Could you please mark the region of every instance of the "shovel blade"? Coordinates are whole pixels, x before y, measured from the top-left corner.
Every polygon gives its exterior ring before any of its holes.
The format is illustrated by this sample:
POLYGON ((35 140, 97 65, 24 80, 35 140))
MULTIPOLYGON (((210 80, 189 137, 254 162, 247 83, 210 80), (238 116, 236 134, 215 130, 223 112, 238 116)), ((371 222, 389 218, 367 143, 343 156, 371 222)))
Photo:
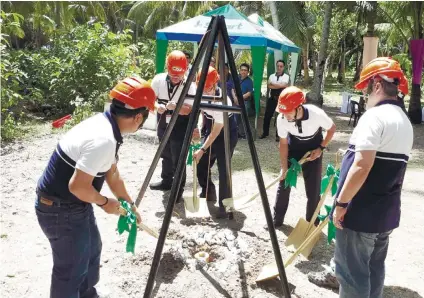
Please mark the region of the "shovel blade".
POLYGON ((246 197, 236 198, 232 198, 224 199, 223 201, 223 205, 228 208, 231 208, 235 210, 239 210, 252 206, 255 202, 251 197, 245 196, 246 197))
MULTIPOLYGON (((293 245, 296 250, 316 228, 313 224, 309 231, 308 230, 309 226, 309 222, 302 218, 300 218, 297 224, 285 242, 286 247, 293 245)), ((313 248, 319 239, 319 235, 313 238, 309 243, 301 252, 302 255, 307 258, 310 254, 313 248)))
POLYGON ((199 217, 210 217, 210 215, 208 207, 206 200, 206 198, 190 197, 184 197, 184 201, 186 217, 188 218, 199 217))
POLYGON ((271 263, 262 267, 261 271, 258 276, 256 280, 256 282, 259 282, 268 280, 273 279, 279 276, 279 272, 276 263, 271 263))

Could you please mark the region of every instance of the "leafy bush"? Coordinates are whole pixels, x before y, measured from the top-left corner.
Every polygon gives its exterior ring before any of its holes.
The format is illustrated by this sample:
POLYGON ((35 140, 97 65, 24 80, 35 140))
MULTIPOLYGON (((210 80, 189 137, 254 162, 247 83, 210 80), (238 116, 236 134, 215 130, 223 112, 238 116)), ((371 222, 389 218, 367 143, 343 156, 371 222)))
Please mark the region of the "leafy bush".
POLYGON ((132 38, 128 33, 116 34, 109 32, 107 28, 99 23, 92 25, 83 25, 76 27, 70 32, 57 37, 52 45, 42 48, 36 52, 17 51, 14 57, 21 62, 21 67, 28 75, 27 88, 37 88, 42 91, 45 103, 52 105, 61 110, 61 114, 70 112, 76 107, 71 103, 78 99, 83 102, 88 102, 95 108, 103 107, 105 95, 116 82, 131 73, 137 73, 138 69, 134 62, 136 47, 130 44, 132 38))

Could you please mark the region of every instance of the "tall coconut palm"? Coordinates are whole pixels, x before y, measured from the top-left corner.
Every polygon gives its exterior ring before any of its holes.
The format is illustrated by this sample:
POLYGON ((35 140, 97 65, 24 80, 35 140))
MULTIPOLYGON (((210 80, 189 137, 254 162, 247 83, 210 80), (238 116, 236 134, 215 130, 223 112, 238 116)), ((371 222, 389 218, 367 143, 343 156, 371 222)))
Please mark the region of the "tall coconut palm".
POLYGON ((323 31, 320 42, 320 48, 318 58, 317 71, 314 77, 314 81, 311 94, 311 102, 322 107, 323 101, 321 93, 322 89, 322 82, 324 73, 325 63, 327 57, 328 41, 329 41, 330 27, 331 22, 333 5, 332 1, 327 1, 325 4, 325 10, 323 27, 323 31))

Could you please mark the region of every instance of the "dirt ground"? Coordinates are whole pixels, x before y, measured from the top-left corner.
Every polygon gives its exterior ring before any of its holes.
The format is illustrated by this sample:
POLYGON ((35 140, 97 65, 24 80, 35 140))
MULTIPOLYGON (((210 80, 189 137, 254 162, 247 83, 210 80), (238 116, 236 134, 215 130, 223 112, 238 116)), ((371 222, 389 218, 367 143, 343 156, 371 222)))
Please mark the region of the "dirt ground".
MULTIPOLYGON (((255 280, 262 266, 272 261, 274 257, 268 232, 263 228, 265 220, 260 198, 254 207, 236 213, 233 221, 211 219, 200 221, 185 220, 183 205, 177 204, 175 210, 179 215, 173 216, 168 235, 172 242, 164 247, 161 263, 154 288, 154 297, 280 297, 282 292, 277 280, 256 285, 255 280), (201 245, 206 245, 214 261, 208 265, 196 266, 187 252, 194 253, 201 245)), ((60 137, 60 133, 49 133, 35 137, 6 146, 2 149, 1 196, 1 263, 0 278, 2 297, 48 297, 52 260, 49 244, 38 225, 33 206, 36 183, 60 137)), ((415 298, 424 296, 424 286, 421 279, 424 274, 424 239, 422 229, 424 222, 422 202, 424 195, 422 183, 424 179, 424 125, 414 127, 415 142, 403 189, 401 226, 392 235, 386 265, 387 271, 383 297, 415 298)), ((108 297, 140 297, 144 291, 157 240, 144 232, 139 232, 134 256, 125 252, 126 235, 119 236, 116 230, 118 217, 107 215, 96 206, 95 210, 103 243, 100 289, 108 297)), ((120 152, 119 168, 131 195, 135 196, 138 192, 158 145, 153 131, 144 131, 126 137, 120 152)), ((334 244, 326 245, 326 235, 322 234, 319 242, 308 259, 300 256, 286 270, 291 289, 296 297, 337 297, 337 293, 329 289, 319 288, 308 281, 306 274, 323 270, 322 265, 328 264, 334 249, 334 244)), ((247 142, 242 140, 237 145, 233 160, 233 192, 235 197, 255 193, 257 186, 251 163, 247 142)), ((284 242, 299 218, 304 216, 306 201, 302 178, 298 178, 298 187, 292 191, 291 201, 286 219, 287 228, 277 231, 278 238, 283 258, 287 258, 292 251, 285 247, 284 242)), ((148 190, 140 206, 145 225, 160 230, 169 193, 148 190)), ((277 175, 279 168, 277 144, 272 138, 255 141, 265 182, 272 180, 277 175)), ((348 118, 334 107, 326 107, 327 111, 335 120, 338 130, 323 163, 333 162, 337 149, 346 147, 352 128, 347 126, 348 118)), ((273 206, 276 190, 276 185, 268 190, 269 204, 273 206)), ((191 169, 189 166, 186 193, 190 196, 192 183, 191 169)), ((160 174, 160 164, 152 180, 156 181, 160 174)), ((105 186, 101 193, 110 194, 109 189, 105 186)), ((212 214, 216 212, 216 207, 210 206, 212 214)), ((213 179, 217 180, 216 170, 213 179)))

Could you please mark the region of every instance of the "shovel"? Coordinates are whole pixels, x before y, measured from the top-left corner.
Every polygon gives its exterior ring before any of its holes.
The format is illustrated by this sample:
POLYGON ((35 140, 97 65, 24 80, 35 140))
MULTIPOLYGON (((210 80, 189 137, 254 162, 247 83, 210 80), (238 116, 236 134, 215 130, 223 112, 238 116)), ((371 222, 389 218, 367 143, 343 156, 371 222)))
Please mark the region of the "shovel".
MULTIPOLYGON (((321 196, 320 200, 310 221, 309 222, 302 218, 300 218, 294 229, 288 237, 284 244, 287 246, 293 245, 297 249, 304 241, 309 235, 313 233, 316 228, 314 223, 317 218, 320 211, 325 201, 327 195, 332 187, 335 175, 336 174, 332 175, 326 188, 324 192, 321 196)), ((317 237, 313 238, 305 248, 301 250, 301 254, 306 258, 309 256, 313 248, 319 239, 319 234, 317 234, 317 237)), ((338 155, 336 155, 336 171, 339 166, 338 163, 338 155)))
MULTIPOLYGON (((323 229, 329 221, 329 217, 328 217, 318 225, 309 235, 306 239, 298 248, 284 263, 284 267, 287 268, 303 250, 309 246, 320 234, 323 229)), ((258 282, 264 281, 276 278, 279 275, 278 266, 274 263, 263 266, 261 271, 256 280, 258 282)))
POLYGON ((193 195, 190 197, 184 197, 184 203, 186 216, 187 218, 200 217, 210 217, 210 215, 207 203, 206 198, 204 198, 198 197, 197 192, 197 163, 195 159, 193 159, 193 195))
MULTIPOLYGON (((157 232, 151 228, 147 226, 143 223, 142 222, 138 224, 137 223, 138 228, 145 231, 147 233, 155 238, 157 238, 159 237, 158 232, 157 232)), ((119 210, 120 214, 124 216, 128 215, 127 214, 127 212, 124 208, 120 207, 119 210)))
MULTIPOLYGON (((223 203, 226 208, 231 208, 236 210, 240 210, 246 208, 247 208, 253 205, 251 202, 255 200, 260 194, 260 191, 252 196, 245 196, 240 198, 232 199, 231 198, 223 200, 223 203)), ((278 176, 278 177, 265 186, 265 190, 267 190, 280 181, 281 177, 281 175, 278 176)), ((307 152, 302 158, 299 162, 300 165, 305 164, 303 163, 307 162, 307 158, 310 154, 310 152, 307 152)), ((284 176, 287 172, 287 170, 284 174, 284 176)))

